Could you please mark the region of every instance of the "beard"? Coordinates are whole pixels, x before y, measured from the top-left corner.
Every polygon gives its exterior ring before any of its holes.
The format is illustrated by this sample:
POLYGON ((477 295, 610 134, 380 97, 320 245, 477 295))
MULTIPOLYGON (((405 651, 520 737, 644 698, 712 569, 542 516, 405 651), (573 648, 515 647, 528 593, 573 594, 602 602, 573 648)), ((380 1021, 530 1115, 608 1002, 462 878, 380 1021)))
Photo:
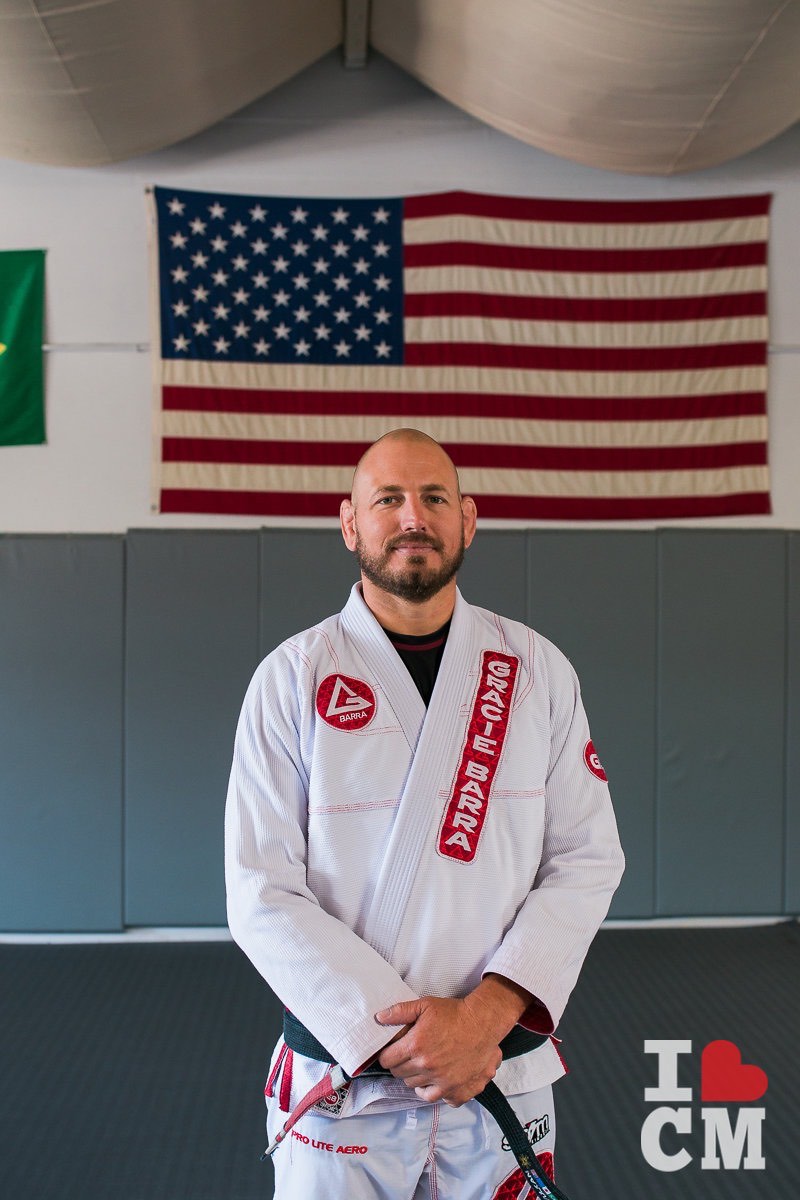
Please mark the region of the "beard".
POLYGON ((405 561, 405 566, 397 571, 392 571, 389 566, 393 548, 399 544, 427 546, 441 552, 441 542, 421 534, 407 534, 394 539, 380 555, 370 555, 366 550, 358 532, 356 541, 355 556, 363 575, 374 585, 389 594, 412 603, 424 603, 444 588, 456 575, 463 561, 465 552, 464 534, 462 528, 459 548, 450 556, 443 556, 438 568, 427 567, 425 555, 409 556, 405 561))

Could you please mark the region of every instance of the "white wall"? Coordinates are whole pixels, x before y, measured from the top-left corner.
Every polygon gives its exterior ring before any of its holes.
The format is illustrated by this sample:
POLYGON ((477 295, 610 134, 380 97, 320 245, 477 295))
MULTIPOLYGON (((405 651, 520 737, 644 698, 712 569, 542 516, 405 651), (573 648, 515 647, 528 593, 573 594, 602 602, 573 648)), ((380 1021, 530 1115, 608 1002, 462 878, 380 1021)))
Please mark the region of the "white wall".
POLYGON ((332 54, 274 93, 211 130, 176 147, 109 168, 75 170, 0 161, 0 248, 47 249, 47 445, 0 449, 0 529, 12 532, 120 532, 132 527, 245 527, 267 524, 261 519, 158 515, 150 509, 152 413, 147 236, 144 190, 148 184, 259 194, 391 196, 458 188, 545 197, 642 199, 772 191, 773 197, 771 252, 770 454, 774 513, 769 517, 680 522, 684 525, 800 528, 800 473, 796 464, 800 433, 800 125, 753 154, 712 170, 666 179, 636 177, 595 170, 558 159, 488 128, 443 101, 374 54, 366 72, 347 72, 332 54))

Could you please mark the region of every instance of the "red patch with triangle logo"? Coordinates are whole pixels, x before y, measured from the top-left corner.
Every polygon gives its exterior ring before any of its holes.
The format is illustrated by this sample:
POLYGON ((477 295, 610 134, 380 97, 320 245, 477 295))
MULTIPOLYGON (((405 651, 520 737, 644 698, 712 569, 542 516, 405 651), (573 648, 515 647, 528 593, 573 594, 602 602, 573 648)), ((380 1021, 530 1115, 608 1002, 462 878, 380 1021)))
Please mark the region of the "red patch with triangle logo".
POLYGON ((321 718, 332 727, 347 732, 357 732, 370 723, 376 712, 376 698, 373 690, 366 682, 341 674, 333 674, 326 677, 319 686, 316 697, 316 709, 321 718))
POLYGON ((584 760, 585 764, 591 773, 604 782, 608 782, 608 777, 596 752, 592 741, 591 740, 586 743, 584 750, 584 760))

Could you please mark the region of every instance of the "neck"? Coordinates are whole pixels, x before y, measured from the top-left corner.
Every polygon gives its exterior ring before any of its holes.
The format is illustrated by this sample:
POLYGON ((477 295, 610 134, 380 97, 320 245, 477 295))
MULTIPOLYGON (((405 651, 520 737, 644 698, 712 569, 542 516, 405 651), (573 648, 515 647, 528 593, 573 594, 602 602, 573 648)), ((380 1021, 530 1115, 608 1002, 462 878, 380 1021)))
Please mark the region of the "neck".
POLYGON ((456 583, 454 579, 430 600, 417 604, 389 594, 378 588, 362 576, 361 590, 365 603, 381 625, 392 632, 414 636, 423 636, 439 629, 449 620, 454 611, 456 592, 456 583))

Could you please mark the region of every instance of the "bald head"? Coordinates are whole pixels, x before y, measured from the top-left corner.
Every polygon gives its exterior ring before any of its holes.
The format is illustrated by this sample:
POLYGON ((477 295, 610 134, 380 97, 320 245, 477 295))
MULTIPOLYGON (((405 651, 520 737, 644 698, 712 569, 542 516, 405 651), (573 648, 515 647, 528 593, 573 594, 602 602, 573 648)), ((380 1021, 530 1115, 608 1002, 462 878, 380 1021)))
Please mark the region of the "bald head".
POLYGON ((439 459, 442 478, 449 486, 454 487, 456 497, 461 500, 460 484, 457 471, 450 457, 437 441, 427 434, 415 428, 398 428, 388 432, 374 442, 361 457, 354 470, 351 498, 354 508, 357 503, 357 492, 362 490, 366 477, 372 474, 375 465, 385 458, 385 451, 403 451, 406 447, 411 458, 416 450, 430 461, 439 459))

